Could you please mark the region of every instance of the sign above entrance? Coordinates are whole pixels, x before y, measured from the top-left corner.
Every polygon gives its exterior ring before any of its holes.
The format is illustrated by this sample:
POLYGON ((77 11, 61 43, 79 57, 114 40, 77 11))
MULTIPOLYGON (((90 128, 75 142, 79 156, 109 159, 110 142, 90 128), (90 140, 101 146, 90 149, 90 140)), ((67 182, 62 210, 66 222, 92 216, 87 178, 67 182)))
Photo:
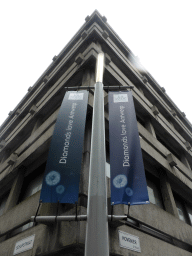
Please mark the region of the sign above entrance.
POLYGON ((31 235, 33 236, 30 236, 17 242, 15 245, 15 246, 14 250, 13 255, 16 255, 25 251, 32 249, 33 247, 35 236, 36 235, 31 235))
POLYGON ((122 232, 124 231, 119 231, 119 241, 120 247, 126 248, 127 249, 139 252, 141 252, 139 237, 132 235, 128 233, 122 232))

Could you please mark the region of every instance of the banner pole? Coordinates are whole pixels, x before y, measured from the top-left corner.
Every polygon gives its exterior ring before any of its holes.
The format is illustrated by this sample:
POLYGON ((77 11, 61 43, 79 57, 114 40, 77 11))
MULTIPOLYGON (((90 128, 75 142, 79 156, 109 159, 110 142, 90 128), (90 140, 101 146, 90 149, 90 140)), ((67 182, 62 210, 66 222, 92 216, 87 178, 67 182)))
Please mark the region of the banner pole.
POLYGON ((92 125, 91 152, 90 160, 89 181, 88 195, 87 218, 86 236, 85 247, 85 256, 109 256, 108 224, 107 205, 106 172, 105 171, 106 158, 105 145, 105 129, 104 106, 103 77, 104 63, 104 53, 99 53, 98 56, 96 70, 96 80, 94 96, 93 116, 92 125))

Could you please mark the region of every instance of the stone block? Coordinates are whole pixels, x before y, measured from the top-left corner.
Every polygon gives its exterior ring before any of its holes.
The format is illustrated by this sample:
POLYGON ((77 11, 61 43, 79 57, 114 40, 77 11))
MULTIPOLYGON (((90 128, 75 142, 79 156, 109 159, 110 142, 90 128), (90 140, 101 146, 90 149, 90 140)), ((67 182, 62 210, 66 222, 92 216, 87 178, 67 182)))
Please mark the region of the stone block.
POLYGON ((31 92, 32 91, 32 87, 31 86, 28 88, 28 92, 31 92))
POLYGON ((107 20, 107 19, 104 15, 102 18, 103 22, 105 22, 106 24, 107 20))
POLYGON ((151 109, 154 115, 158 115, 159 114, 159 110, 158 109, 154 104, 151 109))
POLYGON ((187 149, 190 150, 191 148, 191 144, 187 141, 184 143, 187 149))
POLYGON ((47 83, 49 79, 49 76, 46 75, 43 80, 44 83, 47 83))
POLYGON ((111 57, 107 54, 105 54, 105 64, 108 65, 109 65, 111 61, 111 57))
POLYGON ((186 114, 183 112, 181 113, 183 117, 186 117, 186 114))
POLYGON ((81 35, 82 39, 85 39, 87 37, 88 33, 85 29, 81 35))
POLYGON ((177 115, 176 111, 172 109, 171 112, 171 113, 173 116, 177 116, 177 115))
POLYGON ((13 111, 10 111, 8 115, 11 116, 13 113, 13 111))
POLYGON ((170 154, 167 155, 167 160, 169 164, 171 167, 176 166, 177 166, 176 159, 174 155, 170 153, 170 154))
POLYGON ((5 140, 2 140, 0 143, 0 149, 4 147, 6 144, 5 140))
POLYGON ((144 75, 142 78, 143 83, 145 84, 149 81, 148 80, 144 75))
POLYGON ((78 65, 81 64, 84 58, 84 57, 81 53, 79 54, 78 55, 75 59, 75 61, 78 65))
POLYGON ((56 55, 51 59, 54 61, 56 61, 58 57, 56 55))
POLYGON ((88 15, 85 19, 86 23, 87 22, 90 20, 90 16, 88 15))
POLYGON ((165 94, 166 91, 164 87, 161 87, 161 89, 165 94))
POLYGON ((13 165, 16 161, 18 157, 18 155, 14 153, 10 156, 10 157, 8 161, 9 166, 10 165, 13 165))
POLYGON ((18 115, 22 114, 21 113, 21 109, 17 109, 15 114, 18 115))
POLYGON ((36 111, 37 109, 36 105, 34 105, 30 108, 29 113, 33 115, 36 111))
POLYGON ((106 40, 109 36, 109 33, 108 35, 107 31, 104 30, 102 34, 102 35, 106 40))
POLYGON ((172 121, 168 120, 169 124, 173 127, 174 127, 174 125, 172 121))
POLYGON ((154 137, 156 138, 156 135, 155 130, 150 120, 148 119, 147 118, 145 125, 145 127, 153 136, 154 137))

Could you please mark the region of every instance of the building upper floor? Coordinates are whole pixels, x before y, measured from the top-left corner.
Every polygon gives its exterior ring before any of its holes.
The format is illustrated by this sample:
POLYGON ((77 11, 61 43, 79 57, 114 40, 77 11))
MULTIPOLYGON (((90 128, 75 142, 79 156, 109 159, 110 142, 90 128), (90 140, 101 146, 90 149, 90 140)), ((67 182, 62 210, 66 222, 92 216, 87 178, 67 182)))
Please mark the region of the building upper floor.
MULTIPOLYGON (((106 18, 101 16, 98 12, 94 12, 91 16, 86 18, 86 22, 58 56, 54 57, 51 64, 33 86, 29 88, 27 94, 10 114, 0 128, 0 213, 4 219, 3 215, 10 210, 19 212, 24 208, 21 204, 32 207, 37 200, 36 195, 41 187, 41 182, 44 169, 39 167, 45 163, 58 112, 66 90, 71 87, 76 87, 79 91, 83 85, 89 92, 89 98, 86 125, 84 151, 84 162, 88 161, 85 156, 86 152, 90 153, 90 140, 92 111, 94 97, 95 71, 95 66, 98 53, 103 51, 105 55, 105 69, 103 81, 105 86, 133 86, 132 92, 136 111, 140 141, 145 165, 147 172, 148 188, 151 202, 159 209, 153 212, 162 212, 162 216, 166 217, 165 211, 181 219, 191 226, 192 166, 192 151, 191 147, 192 137, 192 127, 184 115, 170 99, 163 88, 161 88, 148 72, 144 69, 130 50, 122 41, 107 23, 106 18), (18 187, 17 180, 19 172, 23 173, 22 189, 14 200, 10 202, 13 197, 14 186, 18 187), (160 178, 162 173, 168 177, 169 182, 160 178), (163 197, 161 191, 168 191, 170 196, 167 200, 166 192, 163 197), (173 193, 167 188, 169 183, 173 193), (175 207, 169 208, 170 203, 175 207), (187 200, 184 204, 183 199, 187 200)), ((106 148, 108 163, 110 163, 109 155, 108 116, 108 90, 106 87, 104 96, 105 108, 106 148)), ((83 183, 81 193, 87 195, 87 186, 83 183)), ((88 163, 83 166, 83 170, 88 169, 88 163)), ((20 218, 18 224, 23 223, 20 218)), ((138 218, 142 217, 138 213, 138 218)))

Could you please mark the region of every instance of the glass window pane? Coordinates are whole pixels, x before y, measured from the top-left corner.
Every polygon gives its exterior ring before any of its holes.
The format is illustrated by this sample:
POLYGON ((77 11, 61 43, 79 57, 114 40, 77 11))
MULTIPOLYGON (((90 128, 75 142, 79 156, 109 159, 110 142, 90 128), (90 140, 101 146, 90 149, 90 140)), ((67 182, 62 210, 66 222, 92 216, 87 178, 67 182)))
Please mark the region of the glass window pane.
POLYGON ((9 237, 12 237, 32 227, 33 227, 33 222, 30 222, 14 230, 10 233, 9 237))
POLYGON ((105 166, 106 170, 106 176, 110 178, 110 165, 107 161, 105 166))
POLYGON ((185 210, 183 204, 177 199, 175 200, 178 213, 179 217, 179 219, 187 223, 186 215, 185 214, 185 210))
POLYGON ((192 206, 188 204, 186 206, 187 213, 189 217, 190 223, 192 226, 192 206))
POLYGON ((187 206, 187 212, 191 223, 190 223, 192 226, 192 207, 188 205, 187 206))
POLYGON ((2 215, 7 201, 9 193, 5 195, 0 199, 0 217, 2 215))
POLYGON ((160 207, 161 208, 163 208, 163 205, 161 197, 160 192, 156 184, 157 183, 155 183, 152 181, 148 179, 147 180, 147 186, 149 197, 149 201, 154 204, 160 207))
POLYGON ((27 176, 25 177, 22 188, 18 202, 18 203, 22 202, 22 201, 36 193, 40 190, 41 190, 42 186, 43 177, 46 164, 46 162, 45 162, 42 164, 36 169, 27 176))
POLYGON ((40 190, 42 186, 43 174, 40 175, 36 177, 28 184, 27 188, 23 197, 23 201, 26 198, 31 196, 40 190))

